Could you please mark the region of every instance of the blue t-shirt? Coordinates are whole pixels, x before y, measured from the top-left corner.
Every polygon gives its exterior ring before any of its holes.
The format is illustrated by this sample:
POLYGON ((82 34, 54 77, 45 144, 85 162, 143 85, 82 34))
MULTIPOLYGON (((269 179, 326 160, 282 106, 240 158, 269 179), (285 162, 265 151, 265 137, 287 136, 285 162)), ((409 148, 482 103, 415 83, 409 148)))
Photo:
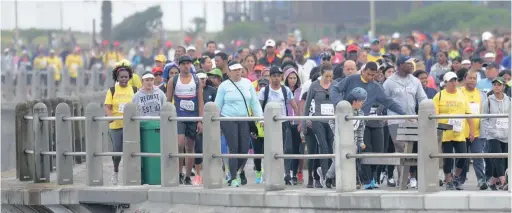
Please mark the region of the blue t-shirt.
POLYGON ((486 78, 484 79, 482 79, 477 83, 476 88, 477 88, 483 92, 486 93, 492 90, 492 81, 486 78))

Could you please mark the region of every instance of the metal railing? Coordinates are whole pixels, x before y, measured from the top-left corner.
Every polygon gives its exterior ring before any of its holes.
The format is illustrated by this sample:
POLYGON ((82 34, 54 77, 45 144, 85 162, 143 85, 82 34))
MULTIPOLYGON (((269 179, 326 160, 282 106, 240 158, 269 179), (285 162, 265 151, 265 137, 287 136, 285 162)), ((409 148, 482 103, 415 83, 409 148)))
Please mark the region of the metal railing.
POLYGON ((351 104, 343 100, 336 106, 335 115, 318 117, 302 116, 289 117, 280 115, 281 111, 280 105, 276 103, 268 103, 263 117, 219 117, 219 111, 214 102, 205 104, 203 117, 177 117, 175 106, 166 102, 161 109, 160 116, 139 116, 135 104, 126 104, 123 117, 106 117, 99 104, 91 103, 86 107, 85 117, 71 117, 70 107, 64 103, 59 104, 56 109, 55 117, 48 117, 47 106, 40 102, 34 106, 32 115, 25 116, 25 126, 31 125, 28 132, 34 136, 17 139, 18 150, 24 150, 18 154, 19 165, 18 169, 20 180, 33 180, 37 183, 50 181, 48 160, 49 156, 55 155, 57 160, 57 184, 73 184, 72 164, 70 156, 86 156, 87 172, 86 186, 103 186, 103 162, 100 156, 122 156, 124 161, 123 176, 123 185, 141 185, 141 157, 161 157, 161 187, 179 186, 179 158, 186 157, 203 158, 203 167, 204 189, 222 188, 223 178, 221 158, 264 158, 265 189, 269 191, 284 189, 283 173, 284 169, 283 159, 335 159, 336 173, 336 191, 341 192, 356 191, 356 158, 396 158, 417 159, 418 191, 423 192, 434 192, 439 190, 437 172, 440 158, 469 158, 473 157, 498 158, 507 158, 511 166, 511 145, 507 153, 440 153, 438 149, 437 128, 437 118, 459 118, 508 117, 510 126, 511 114, 495 115, 436 115, 433 100, 425 100, 420 104, 419 115, 389 116, 353 116, 351 104), (418 153, 372 153, 356 154, 352 119, 366 120, 392 120, 397 119, 418 120, 418 153), (282 120, 331 120, 335 120, 334 154, 314 154, 300 155, 283 153, 282 120), (221 138, 220 121, 264 121, 265 141, 264 154, 221 154, 221 138), (208 139, 203 145, 203 154, 178 153, 177 121, 203 121, 203 138, 208 139), (102 152, 100 122, 123 119, 123 152, 102 152), (160 120, 160 137, 160 153, 142 153, 140 149, 140 120, 160 120), (85 152, 71 152, 71 120, 85 120, 85 138, 86 148, 85 152), (48 139, 47 135, 48 121, 54 121, 56 132, 56 152, 48 151, 48 139))

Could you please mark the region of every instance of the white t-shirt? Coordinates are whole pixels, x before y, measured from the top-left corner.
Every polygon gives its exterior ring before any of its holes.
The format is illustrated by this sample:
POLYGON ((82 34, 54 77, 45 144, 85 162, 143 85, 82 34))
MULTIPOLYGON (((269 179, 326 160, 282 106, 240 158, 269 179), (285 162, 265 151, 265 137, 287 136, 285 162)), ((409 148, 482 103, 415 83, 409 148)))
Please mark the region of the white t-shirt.
POLYGON ((312 69, 317 66, 315 61, 311 60, 312 59, 307 59, 304 65, 297 63, 298 67, 298 74, 302 84, 302 85, 306 84, 304 83, 309 80, 310 74, 312 69))
MULTIPOLYGON (((289 88, 285 86, 286 91, 287 95, 287 103, 284 102, 284 98, 283 93, 281 89, 275 90, 270 87, 269 96, 268 94, 267 104, 271 102, 279 102, 281 106, 281 114, 282 116, 286 116, 286 105, 295 97, 289 88)), ((259 100, 264 102, 264 98, 266 86, 259 91, 259 100)))

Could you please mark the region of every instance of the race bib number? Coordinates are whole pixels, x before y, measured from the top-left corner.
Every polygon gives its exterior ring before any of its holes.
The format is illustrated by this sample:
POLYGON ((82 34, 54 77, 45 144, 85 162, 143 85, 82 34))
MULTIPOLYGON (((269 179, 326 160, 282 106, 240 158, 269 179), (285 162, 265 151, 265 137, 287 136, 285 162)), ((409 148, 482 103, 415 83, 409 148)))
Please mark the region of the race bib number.
POLYGON ((473 114, 480 114, 480 104, 476 103, 470 103, 470 108, 473 114))
POLYGON ((463 126, 463 120, 461 119, 449 119, 448 122, 449 125, 452 125, 453 129, 452 130, 456 132, 462 132, 463 126))
POLYGON ((375 107, 371 107, 369 114, 369 116, 377 116, 377 108, 375 107))
POLYGON ((331 104, 321 104, 321 115, 334 115, 334 106, 331 104))
POLYGON ((76 70, 78 67, 78 65, 76 64, 72 64, 71 67, 72 69, 76 70))
POLYGON ((496 123, 496 128, 499 129, 507 129, 509 127, 509 123, 508 118, 497 118, 496 123))
POLYGON ((195 105, 193 101, 187 100, 181 100, 180 103, 180 108, 184 109, 182 110, 190 111, 194 111, 195 105))
POLYGON ((45 60, 41 61, 41 65, 42 67, 46 67, 47 66, 47 62, 48 61, 45 60))
POLYGON ((124 103, 120 103, 118 109, 118 111, 122 113, 123 111, 124 113, 124 109, 126 104, 124 103))

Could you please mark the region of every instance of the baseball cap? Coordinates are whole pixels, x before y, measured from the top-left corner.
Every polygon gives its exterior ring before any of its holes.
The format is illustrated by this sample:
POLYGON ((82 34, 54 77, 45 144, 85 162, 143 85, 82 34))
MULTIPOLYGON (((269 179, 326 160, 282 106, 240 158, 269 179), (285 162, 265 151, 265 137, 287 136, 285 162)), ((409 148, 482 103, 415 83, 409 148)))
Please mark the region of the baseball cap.
POLYGON ((281 74, 283 73, 281 68, 278 66, 272 66, 270 69, 270 75, 277 73, 281 74))
POLYGON ((196 76, 200 79, 202 79, 207 78, 207 74, 203 72, 199 73, 197 73, 196 76))
POLYGON ((476 62, 481 63, 482 61, 482 59, 477 55, 476 55, 472 57, 471 60, 472 62, 476 62))
POLYGON ((268 79, 264 78, 262 78, 258 80, 258 85, 259 85, 263 84, 268 85, 269 83, 268 79))
POLYGON ((228 66, 229 70, 232 70, 243 69, 243 67, 240 63, 236 61, 233 61, 229 63, 228 66))
POLYGON ((223 74, 221 70, 217 68, 213 69, 209 72, 205 74, 207 74, 207 76, 212 75, 217 76, 221 78, 223 77, 223 74))
POLYGON ((482 41, 486 41, 493 37, 492 33, 488 32, 484 32, 482 35, 482 41))
POLYGON ((504 84, 505 82, 504 78, 502 77, 499 77, 495 78, 492 82, 492 83, 499 82, 500 84, 504 84))
POLYGON ((349 52, 358 51, 359 49, 359 47, 357 45, 353 44, 349 45, 347 48, 347 52, 349 52))
POLYGON ((499 69, 500 67, 500 65, 495 62, 491 62, 489 63, 484 64, 481 66, 488 68, 486 69, 493 68, 499 69))
POLYGON ((165 56, 163 55, 156 55, 154 58, 155 61, 166 62, 167 60, 165 56))
POLYGON ((372 39, 370 43, 370 44, 374 45, 372 44, 378 44, 381 42, 377 39, 372 39))
POLYGON ((162 73, 163 72, 162 68, 157 66, 158 67, 154 67, 152 70, 152 73, 155 74, 159 72, 162 73))
POLYGON ((191 60, 190 56, 184 55, 185 56, 181 56, 179 59, 179 64, 183 63, 184 62, 188 62, 192 63, 192 58, 191 60))
POLYGON ((463 65, 471 65, 471 61, 469 60, 464 60, 460 63, 463 65))
POLYGON ((453 72, 446 72, 448 73, 444 74, 443 79, 443 81, 449 81, 453 79, 458 79, 457 75, 453 72))
POLYGON ((152 73, 147 71, 148 72, 144 72, 142 76, 142 80, 143 79, 155 78, 153 74, 152 73))
POLYGON ((336 52, 346 51, 344 50, 346 49, 345 45, 341 44, 336 44, 338 45, 335 45, 333 50, 336 52))
POLYGON ((187 52, 190 51, 196 51, 196 48, 193 46, 189 46, 186 50, 187 52))
POLYGON ((275 47, 276 45, 275 41, 271 39, 267 40, 265 43, 265 47, 275 47))
POLYGON ((401 66, 402 64, 409 63, 414 63, 415 59, 408 56, 401 55, 397 60, 396 65, 397 63, 397 67, 401 66))
POLYGON ((495 58, 496 56, 494 53, 490 52, 489 52, 485 54, 484 57, 485 58, 495 58))

